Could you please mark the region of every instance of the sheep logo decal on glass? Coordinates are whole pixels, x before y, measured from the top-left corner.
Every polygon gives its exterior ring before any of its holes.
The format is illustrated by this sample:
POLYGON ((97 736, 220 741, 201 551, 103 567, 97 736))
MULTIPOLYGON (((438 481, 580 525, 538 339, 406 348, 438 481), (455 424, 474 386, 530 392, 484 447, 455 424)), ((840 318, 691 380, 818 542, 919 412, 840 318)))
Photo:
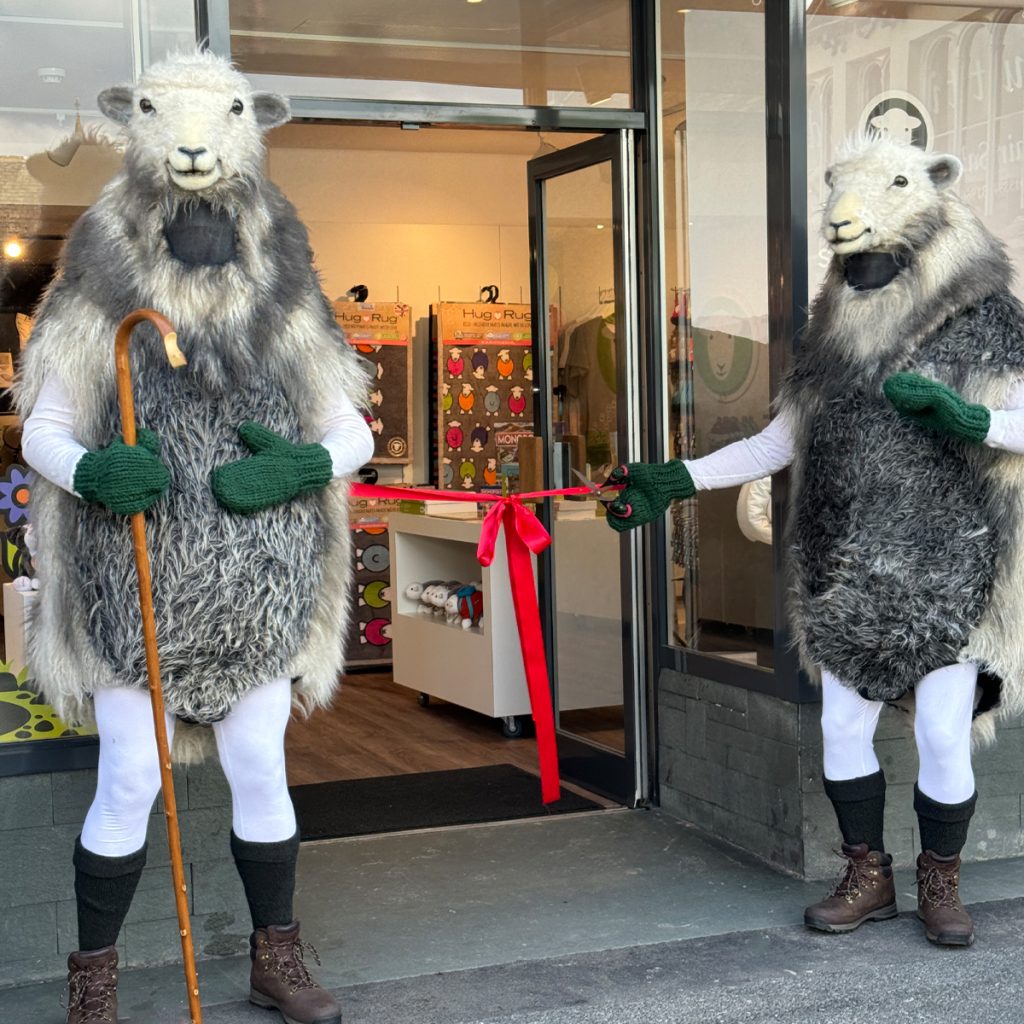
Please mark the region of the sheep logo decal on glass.
POLYGON ((869 102, 860 119, 860 128, 865 135, 879 135, 928 150, 934 134, 930 117, 920 100, 908 93, 890 91, 875 97, 869 102))

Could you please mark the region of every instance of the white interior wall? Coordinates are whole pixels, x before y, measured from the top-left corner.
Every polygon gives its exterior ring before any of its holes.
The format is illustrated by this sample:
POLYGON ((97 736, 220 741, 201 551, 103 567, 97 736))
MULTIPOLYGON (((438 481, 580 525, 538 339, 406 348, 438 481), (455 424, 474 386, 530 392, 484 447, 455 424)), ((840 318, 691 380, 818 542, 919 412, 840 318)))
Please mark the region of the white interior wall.
POLYGON ((429 481, 429 306, 439 300, 477 300, 481 285, 498 284, 501 300, 530 302, 526 167, 531 152, 473 153, 475 132, 450 133, 465 151, 451 152, 317 148, 315 136, 309 135, 307 145, 270 146, 269 174, 296 206, 309 231, 317 265, 328 297, 339 297, 353 284, 366 284, 371 302, 399 299, 412 307, 414 321, 414 462, 408 467, 379 467, 382 480, 429 481))

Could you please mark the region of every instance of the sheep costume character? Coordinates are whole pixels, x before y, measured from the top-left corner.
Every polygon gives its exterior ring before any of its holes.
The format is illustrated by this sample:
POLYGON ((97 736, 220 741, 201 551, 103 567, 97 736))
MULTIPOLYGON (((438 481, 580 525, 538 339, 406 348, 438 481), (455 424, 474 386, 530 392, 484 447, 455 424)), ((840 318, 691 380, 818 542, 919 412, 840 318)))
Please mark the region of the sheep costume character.
POLYGON ((849 864, 833 895, 805 913, 809 927, 839 932, 897 914, 891 864, 882 840, 885 781, 872 745, 882 703, 913 693, 920 769, 914 796, 923 847, 918 862, 919 910, 930 940, 953 945, 971 944, 974 929, 957 896, 959 860, 977 797, 970 757, 972 721, 978 738, 992 740, 995 717, 1024 711, 1024 421, 1024 307, 1010 293, 1011 269, 1003 248, 951 189, 962 172, 959 161, 881 137, 851 142, 830 171, 823 232, 834 254, 772 422, 761 434, 694 461, 620 467, 612 476, 626 486, 609 508, 611 526, 621 530, 652 520, 675 498, 691 497, 697 490, 734 485, 791 467, 791 498, 786 541, 790 552, 792 624, 805 669, 823 684, 824 785, 837 813, 849 864))
POLYGON ((211 726, 234 799, 232 846, 253 915, 253 998, 298 1022, 341 1020, 337 1005, 304 971, 291 907, 298 839, 285 777, 283 739, 293 702, 309 710, 330 703, 342 665, 351 556, 343 479, 372 457, 372 436, 353 403, 369 392, 368 376, 336 324, 313 269, 307 234, 293 207, 263 175, 263 132, 289 119, 288 103, 277 95, 253 93, 245 78, 219 57, 197 52, 152 66, 133 87, 115 87, 100 95, 100 107, 128 133, 124 168, 73 228, 57 277, 41 303, 17 388, 26 457, 42 477, 33 490, 33 519, 39 545, 40 608, 33 623, 31 661, 42 690, 61 714, 74 721, 95 716, 101 740, 98 790, 75 851, 81 951, 71 957, 72 1001, 68 1019, 116 1020, 111 996, 116 938, 145 861, 146 824, 159 784, 128 514, 146 509, 168 727, 211 726), (154 307, 173 322, 188 365, 171 369, 154 328, 141 326, 132 345, 133 386, 141 431, 138 449, 121 444, 112 344, 119 320, 136 307, 154 307))

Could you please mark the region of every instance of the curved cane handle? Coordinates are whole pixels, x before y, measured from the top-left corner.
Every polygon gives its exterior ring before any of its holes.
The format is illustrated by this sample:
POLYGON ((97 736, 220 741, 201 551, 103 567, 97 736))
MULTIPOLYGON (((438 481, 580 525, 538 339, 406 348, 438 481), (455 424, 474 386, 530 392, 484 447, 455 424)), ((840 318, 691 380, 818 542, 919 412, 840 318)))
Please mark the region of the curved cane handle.
POLYGON ((131 387, 129 349, 133 331, 138 324, 145 321, 152 323, 162 335, 166 354, 171 365, 176 368, 186 366, 186 359, 177 344, 177 335, 173 327, 166 317, 152 309, 141 308, 130 313, 121 321, 115 336, 115 364, 124 443, 135 446, 137 438, 134 403, 131 387))

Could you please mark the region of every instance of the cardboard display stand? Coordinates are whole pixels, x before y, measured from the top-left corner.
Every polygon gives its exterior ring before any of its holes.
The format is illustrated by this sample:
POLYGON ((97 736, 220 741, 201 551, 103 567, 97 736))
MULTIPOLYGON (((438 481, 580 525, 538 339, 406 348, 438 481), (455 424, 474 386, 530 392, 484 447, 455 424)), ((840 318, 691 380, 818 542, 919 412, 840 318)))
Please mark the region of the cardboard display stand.
POLYGON ((434 307, 435 460, 436 484, 439 488, 501 493, 503 476, 507 478, 510 492, 518 490, 518 446, 520 438, 533 435, 533 355, 530 305, 522 304, 461 303, 441 302, 434 307))
POLYGON ((412 460, 413 440, 412 397, 412 314, 409 306, 399 302, 377 303, 338 301, 333 304, 335 319, 344 331, 350 344, 375 367, 375 385, 370 397, 370 407, 367 419, 374 436, 374 456, 371 463, 392 464, 409 464, 412 460))

